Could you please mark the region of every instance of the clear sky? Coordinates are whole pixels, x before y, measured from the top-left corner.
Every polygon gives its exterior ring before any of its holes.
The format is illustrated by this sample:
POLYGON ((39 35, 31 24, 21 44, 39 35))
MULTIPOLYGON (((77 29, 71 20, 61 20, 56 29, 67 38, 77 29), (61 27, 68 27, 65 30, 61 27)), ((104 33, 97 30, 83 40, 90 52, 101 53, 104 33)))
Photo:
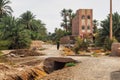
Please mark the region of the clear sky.
MULTIPOLYGON (((100 21, 106 18, 106 17, 109 13, 109 6, 110 0, 10 0, 12 3, 10 5, 14 11, 13 14, 13 16, 18 17, 23 13, 27 11, 28 10, 30 10, 35 16, 36 14, 36 18, 42 20, 46 25, 46 29, 47 27, 48 32, 54 32, 54 28, 56 27, 60 28, 60 25, 62 18, 60 14, 61 10, 64 8, 68 9, 72 9, 75 13, 77 9, 82 9, 86 8, 93 9, 93 18, 98 20, 100 21)), ((113 12, 117 12, 116 11, 120 14, 120 0, 113 0, 113 12)))

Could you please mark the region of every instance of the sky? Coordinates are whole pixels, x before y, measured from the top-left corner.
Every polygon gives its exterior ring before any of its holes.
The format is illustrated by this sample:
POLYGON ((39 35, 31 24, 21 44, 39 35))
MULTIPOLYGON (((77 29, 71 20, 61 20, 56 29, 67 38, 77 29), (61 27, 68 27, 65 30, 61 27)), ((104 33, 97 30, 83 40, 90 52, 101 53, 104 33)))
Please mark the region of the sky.
MULTIPOLYGON (((50 32, 54 32, 55 27, 56 28, 60 28, 60 23, 62 22, 62 18, 60 14, 61 10, 65 8, 66 9, 72 9, 75 14, 76 10, 81 9, 93 9, 93 19, 96 19, 100 21, 105 19, 106 17, 109 13, 110 8, 109 7, 110 0, 10 0, 12 3, 10 5, 12 8, 14 12, 13 11, 13 16, 18 17, 23 13, 27 11, 27 10, 31 11, 35 16, 36 14, 36 19, 38 19, 42 20, 42 22, 46 24, 47 31, 50 32)), ((118 12, 120 15, 120 0, 113 0, 113 12, 118 12)))

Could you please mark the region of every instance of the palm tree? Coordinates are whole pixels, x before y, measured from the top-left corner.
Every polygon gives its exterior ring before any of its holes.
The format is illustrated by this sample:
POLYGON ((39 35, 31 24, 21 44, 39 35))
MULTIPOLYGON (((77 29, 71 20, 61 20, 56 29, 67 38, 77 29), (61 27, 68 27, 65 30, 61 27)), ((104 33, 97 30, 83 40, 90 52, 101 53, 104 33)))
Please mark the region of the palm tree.
POLYGON ((66 27, 64 26, 66 26, 64 22, 61 22, 60 26, 64 28, 66 31, 66 27))
POLYGON ((30 31, 31 33, 31 39, 35 40, 38 39, 36 40, 40 39, 44 39, 42 38, 47 35, 46 29, 45 26, 44 22, 43 24, 41 20, 37 20, 35 19, 35 15, 33 15, 33 13, 29 11, 28 11, 24 13, 19 17, 21 17, 19 21, 20 21, 20 24, 21 22, 24 26, 24 29, 26 29, 30 31))
POLYGON ((30 30, 34 30, 34 26, 32 26, 32 23, 35 17, 35 15, 33 15, 33 13, 29 11, 28 11, 24 13, 20 16, 21 18, 20 17, 20 22, 25 25, 25 28, 30 30))
POLYGON ((47 34, 47 31, 45 27, 45 26, 44 22, 43 24, 41 20, 33 20, 32 25, 33 27, 34 25, 33 29, 34 27, 34 31, 32 31, 31 38, 34 40, 39 39, 43 39, 43 36, 44 38, 47 34))
MULTIPOLYGON (((119 42, 120 40, 120 32, 119 34, 120 30, 120 16, 117 12, 112 15, 113 19, 112 17, 113 25, 112 23, 113 28, 112 29, 114 38, 115 37, 119 42)), ((100 36, 103 40, 107 37, 109 37, 110 31, 110 26, 109 28, 110 24, 109 26, 110 22, 110 16, 108 16, 107 19, 106 19, 102 21, 101 22, 101 27, 103 28, 99 29, 99 34, 100 36)))
POLYGON ((13 29, 12 30, 11 29, 12 33, 10 37, 11 43, 10 48, 13 49, 21 49, 29 47, 30 45, 31 40, 30 33, 29 31, 24 29, 23 25, 22 25, 17 22, 16 22, 13 29))
POLYGON ((61 16, 63 17, 63 23, 61 23, 61 28, 62 26, 65 30, 66 28, 66 33, 68 30, 68 26, 67 21, 68 23, 67 15, 68 17, 68 11, 65 9, 64 8, 61 12, 61 16))
POLYGON ((69 24, 68 29, 71 33, 72 29, 72 22, 73 16, 72 15, 72 11, 73 10, 69 9, 68 12, 69 24))
POLYGON ((11 36, 12 31, 11 31, 13 28, 15 23, 15 19, 13 17, 9 16, 5 17, 3 17, 0 24, 0 30, 1 34, 0 35, 1 39, 6 39, 10 37, 8 36, 11 36))
POLYGON ((95 18, 95 20, 93 20, 93 33, 96 33, 97 31, 98 22, 95 18))
POLYGON ((7 15, 11 15, 12 11, 13 12, 12 8, 7 4, 12 3, 8 0, 0 0, 0 18, 2 18, 2 16, 7 15))
POLYGON ((61 28, 62 27, 67 31, 65 32, 70 32, 71 34, 72 30, 72 19, 73 19, 75 15, 72 10, 73 9, 70 9, 66 10, 68 9, 64 9, 61 11, 61 15, 63 18, 62 22, 63 21, 61 24, 61 28))
POLYGON ((18 22, 14 17, 10 16, 6 16, 5 18, 4 16, 0 24, 0 40, 4 40, 4 41, 8 40, 10 43, 9 48, 15 49, 28 47, 30 43, 30 39, 31 40, 29 31, 24 29, 23 25, 18 22))

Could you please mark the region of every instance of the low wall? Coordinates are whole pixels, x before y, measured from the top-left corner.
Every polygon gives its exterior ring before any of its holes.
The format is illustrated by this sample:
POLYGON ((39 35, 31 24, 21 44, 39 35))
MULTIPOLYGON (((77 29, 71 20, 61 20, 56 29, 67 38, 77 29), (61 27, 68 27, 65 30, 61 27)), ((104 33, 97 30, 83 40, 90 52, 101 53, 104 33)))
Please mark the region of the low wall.
POLYGON ((61 44, 68 44, 70 41, 70 36, 65 36, 61 38, 60 41, 61 44))
POLYGON ((112 51, 111 56, 120 56, 120 43, 113 43, 111 47, 111 53, 112 51))

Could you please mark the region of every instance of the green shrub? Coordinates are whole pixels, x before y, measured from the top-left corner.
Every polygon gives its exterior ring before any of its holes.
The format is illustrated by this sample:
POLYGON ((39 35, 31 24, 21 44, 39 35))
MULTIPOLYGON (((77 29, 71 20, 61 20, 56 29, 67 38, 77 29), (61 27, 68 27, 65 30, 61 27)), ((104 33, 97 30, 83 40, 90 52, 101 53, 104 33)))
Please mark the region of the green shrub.
POLYGON ((40 48, 39 50, 41 51, 47 49, 45 48, 40 48))
POLYGON ((0 51, 0 56, 4 55, 2 54, 4 53, 0 51))
POLYGON ((70 63, 66 63, 65 66, 66 67, 76 66, 75 65, 75 63, 71 62, 70 63))
POLYGON ((113 36, 113 39, 111 41, 107 36, 104 42, 104 46, 103 46, 105 50, 111 50, 111 46, 113 42, 117 42, 117 41, 113 36))
POLYGON ((95 36, 95 46, 100 47, 102 47, 104 43, 103 41, 105 40, 98 34, 95 36))
POLYGON ((92 56, 94 57, 98 57, 98 54, 97 53, 93 53, 92 56))
POLYGON ((106 52, 105 54, 106 56, 111 54, 111 52, 106 52))
POLYGON ((22 31, 18 33, 17 32, 17 36, 14 36, 11 38, 10 39, 11 42, 10 49, 20 49, 29 48, 31 43, 31 37, 30 39, 29 31, 24 30, 22 31), (27 32, 28 32, 28 33, 27 34, 27 32))
POLYGON ((9 47, 11 42, 7 40, 0 40, 0 50, 7 50, 9 47))
POLYGON ((89 43, 89 40, 87 39, 83 39, 79 37, 77 37, 76 40, 74 48, 75 53, 78 54, 79 52, 79 50, 85 50, 86 51, 88 47, 89 43))

